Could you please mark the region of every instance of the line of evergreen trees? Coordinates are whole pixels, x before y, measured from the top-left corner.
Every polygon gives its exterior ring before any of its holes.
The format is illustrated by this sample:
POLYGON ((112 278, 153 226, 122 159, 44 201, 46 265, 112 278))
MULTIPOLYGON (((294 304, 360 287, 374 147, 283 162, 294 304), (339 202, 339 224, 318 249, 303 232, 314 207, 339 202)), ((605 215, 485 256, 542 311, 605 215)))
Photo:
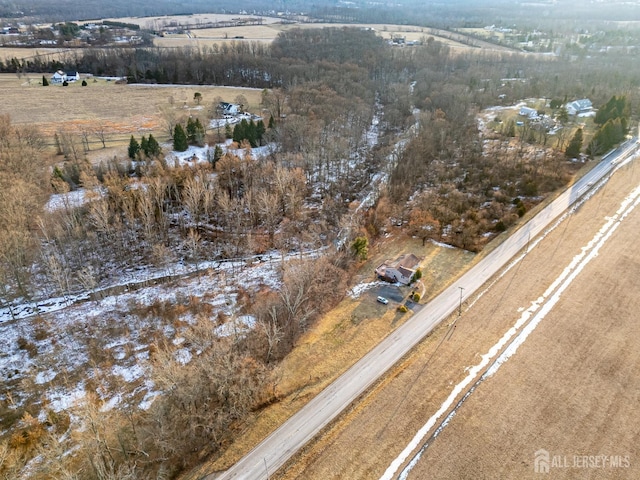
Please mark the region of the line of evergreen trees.
POLYGON ((162 149, 157 141, 151 133, 147 139, 143 134, 140 142, 137 141, 133 135, 131 136, 128 151, 129 158, 134 159, 140 158, 143 154, 147 158, 153 158, 157 157, 162 153, 162 149))
MULTIPOLYGON (((244 140, 246 140, 250 143, 251 147, 257 147, 262 144, 262 140, 266 130, 263 120, 259 120, 256 124, 252 118, 248 123, 246 119, 242 119, 234 128, 232 137, 233 141, 239 144, 244 140)), ((270 124, 273 122, 273 117, 271 117, 270 124)))
POLYGON ((189 117, 185 128, 180 124, 176 125, 173 130, 173 149, 179 152, 186 151, 190 145, 194 145, 203 146, 206 130, 198 118, 189 117))

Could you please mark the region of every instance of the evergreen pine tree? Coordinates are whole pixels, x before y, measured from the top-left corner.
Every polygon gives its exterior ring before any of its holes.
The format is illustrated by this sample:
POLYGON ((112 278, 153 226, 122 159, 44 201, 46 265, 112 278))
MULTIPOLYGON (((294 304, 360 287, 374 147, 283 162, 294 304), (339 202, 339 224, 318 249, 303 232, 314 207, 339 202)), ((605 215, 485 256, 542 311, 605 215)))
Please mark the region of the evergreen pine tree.
POLYGON ((148 140, 147 139, 148 156, 151 157, 156 157, 160 155, 162 150, 159 144, 152 134, 150 134, 148 140))
POLYGON ((195 144, 196 142, 196 125, 194 121, 190 116, 187 122, 186 130, 187 140, 189 144, 195 144))
POLYGON ((225 136, 228 140, 229 139, 233 138, 233 131, 230 124, 226 122, 225 127, 225 136))
POLYGON ((275 126, 275 121, 273 116, 271 116, 268 123, 268 127, 269 129, 273 129, 275 126))
POLYGON ((569 158, 576 158, 580 153, 582 148, 583 138, 583 133, 582 129, 578 129, 575 133, 572 139, 567 147, 565 151, 565 155, 569 158))
POLYGON ((174 127, 173 144, 173 150, 180 152, 188 150, 188 145, 187 136, 182 125, 178 124, 174 127))
POLYGON ((247 122, 245 133, 245 137, 249 142, 252 148, 258 147, 257 136, 257 129, 255 123, 252 118, 248 124, 247 122))
POLYGON ((256 138, 258 145, 262 144, 262 141, 266 128, 264 123, 263 120, 259 120, 256 125, 256 138))
POLYGON ((245 130, 244 126, 242 122, 246 123, 245 119, 243 121, 237 124, 236 125, 233 130, 233 135, 232 137, 233 141, 239 144, 245 137, 245 130))
POLYGON ((197 145, 202 146, 204 143, 205 133, 205 129, 204 127, 198 118, 197 117, 194 123, 195 135, 194 141, 197 145))
POLYGON ((140 150, 140 146, 136 139, 135 139, 133 135, 132 135, 130 139, 128 150, 128 154, 129 158, 134 159, 136 158, 136 156, 140 150))
POLYGON ((214 149, 213 158, 212 156, 211 162, 211 166, 215 168, 216 163, 221 159, 224 153, 223 150, 220 145, 216 145, 214 149))
POLYGON ((49 86, 49 83, 45 76, 43 74, 42 81, 42 85, 45 86, 49 86))
POLYGON ((149 151, 148 142, 147 138, 143 135, 140 142, 140 148, 142 152, 143 154, 144 152, 145 157, 149 157, 149 151))
POLYGON ((56 154, 58 155, 62 155, 63 153, 62 145, 59 137, 57 133, 55 133, 54 136, 54 140, 56 147, 56 154))

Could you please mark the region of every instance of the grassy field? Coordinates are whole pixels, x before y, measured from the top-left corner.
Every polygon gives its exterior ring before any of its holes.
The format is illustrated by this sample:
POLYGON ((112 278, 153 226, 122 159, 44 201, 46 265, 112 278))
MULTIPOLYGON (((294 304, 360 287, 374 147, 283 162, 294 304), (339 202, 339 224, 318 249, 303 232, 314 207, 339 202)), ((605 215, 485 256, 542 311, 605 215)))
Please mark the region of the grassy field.
MULTIPOLYGON (((79 81, 66 87, 55 85, 41 87, 41 75, 30 74, 19 79, 15 74, 0 75, 0 89, 3 101, 0 105, 0 114, 9 114, 14 124, 34 124, 50 137, 58 130, 70 131, 79 134, 84 130, 92 132, 99 128, 104 129, 110 147, 126 145, 131 134, 145 134, 152 133, 160 140, 167 140, 166 115, 185 117, 191 114, 205 116, 217 97, 231 102, 240 94, 247 98, 249 111, 260 111, 261 90, 240 88, 205 86, 117 85, 113 82, 100 79, 87 78, 88 86, 83 88, 79 81), (201 93, 202 99, 199 105, 193 99, 195 91, 201 93)), ((102 145, 96 135, 90 135, 91 149, 101 149, 102 145)))
MULTIPOLYGON (((203 24, 211 22, 217 22, 230 21, 240 18, 262 18, 264 24, 280 23, 279 18, 248 15, 230 14, 213 14, 203 13, 205 14, 153 16, 151 17, 133 17, 111 18, 107 20, 139 25, 145 29, 151 29, 160 30, 164 27, 171 25, 173 23, 183 25, 192 25, 203 24)), ((91 23, 91 21, 79 22, 82 23, 91 23)))
MULTIPOLYGON (((553 454, 580 455, 630 455, 632 464, 627 470, 582 472, 570 469, 554 471, 550 478, 638 478, 640 470, 636 422, 640 379, 632 373, 640 361, 636 301, 640 278, 637 256, 633 247, 640 219, 637 208, 633 215, 570 288, 560 302, 514 356, 494 376, 480 385, 424 454, 409 478, 538 478, 533 469, 534 452, 543 447, 553 454)), ((603 225, 605 217, 613 214, 629 191, 640 183, 640 166, 632 165, 619 172, 601 191, 553 231, 516 266, 503 276, 470 307, 466 305, 458 321, 455 316, 443 324, 367 394, 272 479, 378 479, 431 415, 438 410, 453 388, 523 313, 549 286, 603 225)))
POLYGON ((33 59, 37 57, 41 57, 48 61, 60 59, 64 53, 69 51, 69 49, 61 48, 27 48, 5 47, 0 47, 0 60, 5 61, 12 58, 23 59, 33 59))
POLYGON ((455 49, 469 49, 470 47, 458 41, 440 35, 426 28, 414 26, 365 24, 323 24, 319 23, 307 24, 274 24, 263 25, 208 29, 192 29, 189 34, 171 35, 154 39, 154 45, 162 47, 178 47, 211 45, 234 41, 252 41, 271 42, 281 32, 297 28, 305 29, 354 27, 361 28, 371 28, 380 36, 389 41, 395 36, 405 37, 406 41, 418 41, 431 36, 455 49))
POLYGON ((495 31, 488 30, 484 28, 459 28, 455 31, 461 32, 459 33, 471 35, 475 37, 488 39, 494 37, 502 40, 505 38, 505 34, 503 32, 495 31))

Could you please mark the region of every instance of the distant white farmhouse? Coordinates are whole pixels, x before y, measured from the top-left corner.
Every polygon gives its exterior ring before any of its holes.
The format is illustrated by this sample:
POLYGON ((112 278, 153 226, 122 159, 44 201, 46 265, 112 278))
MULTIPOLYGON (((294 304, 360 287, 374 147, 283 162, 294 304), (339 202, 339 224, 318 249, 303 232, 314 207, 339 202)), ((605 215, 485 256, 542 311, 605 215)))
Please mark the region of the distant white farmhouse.
POLYGON ((55 72, 51 78, 51 83, 57 84, 61 84, 66 80, 66 76, 65 72, 59 70, 55 72))
POLYGON ((234 104, 225 102, 221 102, 219 105, 219 109, 221 110, 223 115, 228 115, 233 116, 238 115, 241 111, 241 106, 237 104, 234 104))
POLYGON ((593 112, 593 107, 592 102, 588 99, 581 99, 566 104, 565 107, 569 115, 578 115, 593 112))
POLYGON ((65 81, 70 82, 74 82, 80 79, 80 74, 76 71, 63 72, 62 70, 57 70, 51 78, 51 83, 56 84, 61 84, 65 82, 65 81))

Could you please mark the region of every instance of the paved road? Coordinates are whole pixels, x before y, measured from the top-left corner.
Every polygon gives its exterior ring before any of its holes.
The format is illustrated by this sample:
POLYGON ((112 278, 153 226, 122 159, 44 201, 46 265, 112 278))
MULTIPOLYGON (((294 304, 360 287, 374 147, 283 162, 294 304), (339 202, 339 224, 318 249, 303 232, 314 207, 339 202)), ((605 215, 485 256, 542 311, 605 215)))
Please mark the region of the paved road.
POLYGON ((366 391, 375 381, 396 363, 442 321, 458 308, 460 300, 460 287, 464 287, 462 301, 468 298, 505 265, 537 235, 620 162, 637 149, 636 138, 609 154, 585 176, 565 191, 555 200, 474 266, 457 281, 386 338, 340 377, 336 380, 226 472, 216 476, 212 475, 206 479, 226 479, 259 480, 266 479, 272 474, 360 395, 366 391))

